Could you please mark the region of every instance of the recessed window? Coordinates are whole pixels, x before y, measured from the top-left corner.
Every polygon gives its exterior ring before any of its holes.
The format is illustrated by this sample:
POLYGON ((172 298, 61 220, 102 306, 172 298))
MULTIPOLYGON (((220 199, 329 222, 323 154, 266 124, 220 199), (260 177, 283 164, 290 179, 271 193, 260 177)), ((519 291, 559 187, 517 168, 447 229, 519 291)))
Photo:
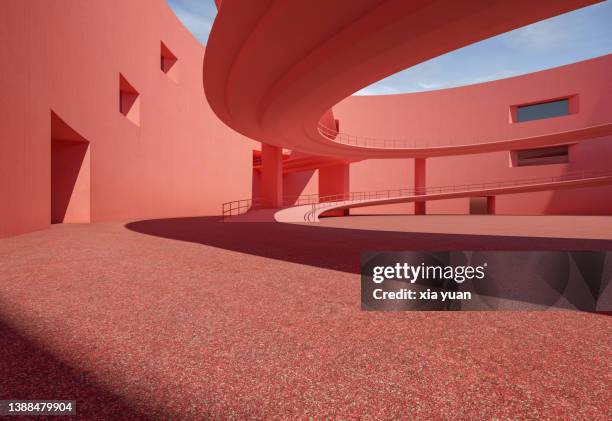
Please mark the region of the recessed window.
POLYGON ((120 74, 120 93, 119 110, 125 117, 138 126, 140 125, 140 94, 127 80, 124 76, 120 74))
POLYGON ((569 162, 569 149, 567 145, 562 146, 558 146, 542 148, 512 151, 512 164, 517 167, 526 166, 540 165, 561 164, 569 162))
POLYGON ((569 101, 568 97, 563 99, 527 105, 517 106, 516 109, 516 122, 522 122, 564 116, 569 115, 569 101))
POLYGON ((161 70, 169 77, 176 82, 178 82, 178 67, 177 63, 178 59, 166 45, 161 41, 160 64, 161 70))

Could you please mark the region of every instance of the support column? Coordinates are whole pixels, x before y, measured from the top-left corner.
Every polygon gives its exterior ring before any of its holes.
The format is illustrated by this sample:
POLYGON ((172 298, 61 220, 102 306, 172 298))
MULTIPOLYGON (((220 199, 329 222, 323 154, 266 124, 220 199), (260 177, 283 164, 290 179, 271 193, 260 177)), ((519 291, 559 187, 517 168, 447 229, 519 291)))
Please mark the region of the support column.
MULTIPOLYGON (((426 193, 426 158, 415 158, 414 163, 414 187, 416 195, 422 195, 426 193)), ((415 201, 415 215, 426 215, 426 201, 415 201)))
MULTIPOLYGON (((349 164, 347 163, 338 164, 319 168, 319 193, 320 197, 327 196, 337 196, 337 201, 343 197, 348 197, 349 191, 349 164)), ((349 210, 347 209, 343 211, 330 212, 329 215, 338 216, 346 216, 349 214, 349 210)), ((334 198, 331 198, 327 201, 334 200, 334 198)))
POLYGON ((496 211, 496 196, 488 196, 487 199, 487 214, 492 215, 494 215, 496 211))
POLYGON ((261 190, 263 201, 263 206, 267 208, 278 208, 282 207, 283 197, 283 179, 282 156, 282 148, 262 143, 262 165, 261 190))

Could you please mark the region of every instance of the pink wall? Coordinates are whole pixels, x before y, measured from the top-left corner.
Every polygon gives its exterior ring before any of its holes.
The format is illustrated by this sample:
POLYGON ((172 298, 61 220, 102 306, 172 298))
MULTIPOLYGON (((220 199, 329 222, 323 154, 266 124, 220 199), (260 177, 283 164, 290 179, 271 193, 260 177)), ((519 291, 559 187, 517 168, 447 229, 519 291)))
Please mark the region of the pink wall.
POLYGON ((292 198, 296 198, 303 195, 318 194, 319 190, 318 185, 320 175, 319 174, 319 170, 308 170, 297 172, 284 175, 284 195, 287 199, 292 198))
MULTIPOLYGON (((186 30, 162 0, 102 1, 56 0, 6 0, 0 6, 0 53, 4 59, 0 80, 3 97, 0 108, 0 237, 48 227, 53 217, 73 222, 220 214, 220 203, 258 193, 257 175, 252 183, 252 150, 257 144, 223 125, 213 113, 204 97, 202 79, 203 47, 186 30), (68 128, 52 122, 55 114, 68 128), (159 68, 162 50, 166 72, 159 68), (76 148, 80 153, 67 153, 76 148)), ((432 142, 470 143, 535 135, 609 122, 612 107, 611 54, 600 58, 529 75, 465 87, 415 94, 367 97, 350 97, 333 108, 343 132, 364 136, 388 138, 417 138, 432 142), (572 116, 515 124, 509 119, 512 105, 578 94, 572 116)), ((431 186, 556 175, 583 169, 608 169, 612 148, 612 137, 581 142, 570 148, 570 163, 536 167, 510 168, 508 151, 427 159, 427 184, 431 186)), ((503 196, 496 200, 497 213, 583 213, 610 214, 612 210, 612 189, 600 188, 503 196)), ((350 191, 364 191, 414 187, 414 167, 412 159, 372 159, 350 164, 350 191)), ((284 175, 284 197, 317 192, 320 171, 310 170, 284 175)), ((468 213, 468 198, 428 203, 427 213, 468 213)), ((412 213, 414 204, 356 209, 352 213, 412 213)))
MULTIPOLYGON (((413 188, 413 182, 414 164, 412 159, 373 159, 350 164, 350 190, 356 192, 393 189, 406 189, 413 188)), ((414 203, 399 204, 351 209, 350 213, 354 215, 373 214, 389 213, 390 214, 405 214, 414 212, 414 203)))
MULTIPOLYGON (((315 169, 311 170, 299 171, 283 175, 283 196, 285 205, 290 205, 296 202, 296 199, 300 196, 314 194, 318 194, 318 189, 319 171, 315 169)), ((252 198, 262 198, 261 183, 261 172, 256 170, 252 172, 252 198)))
MULTIPOLYGON (((325 166, 319 169, 319 183, 318 189, 321 201, 335 201, 347 198, 350 192, 350 170, 349 163, 338 164, 325 166)), ((325 215, 336 216, 348 215, 348 211, 341 210, 339 211, 330 211, 325 215)))
MULTIPOLYGON (((349 97, 334 108, 335 117, 339 118, 342 132, 367 136, 389 138, 424 138, 436 143, 452 138, 457 142, 475 142, 480 139, 511 138, 564 130, 567 126, 583 126, 612 120, 612 79, 609 72, 612 67, 612 54, 602 57, 537 73, 470 86, 429 92, 397 95, 349 97), (568 116, 521 123, 510 123, 510 105, 561 97, 578 94, 578 111, 568 116)), ((439 186, 551 176, 582 170, 610 170, 610 158, 612 154, 612 136, 580 142, 570 147, 569 163, 515 168, 510 166, 508 151, 427 159, 427 186, 439 186)), ((612 186, 585 189, 500 196, 496 202, 496 212, 502 214, 540 214, 545 213, 612 214, 612 186)), ((393 159, 389 160, 368 160, 351 164, 351 191, 357 191, 403 188, 412 188, 414 184, 413 159, 393 159)), ((427 213, 469 213, 468 198, 427 203, 427 213)), ((411 212, 410 205, 392 205, 351 210, 352 214, 411 212)))
MULTIPOLYGON (((439 186, 476 183, 488 180, 492 181, 554 176, 577 171, 594 170, 610 171, 610 157, 612 157, 612 137, 585 141, 571 147, 569 153, 570 163, 516 168, 509 166, 509 152, 502 152, 439 158, 431 158, 427 160, 427 182, 429 186, 439 186)), ((496 214, 599 214, 608 215, 612 214, 612 187, 592 187, 568 190, 498 196, 496 202, 496 214)), ((368 160, 351 164, 351 191, 367 191, 388 189, 413 188, 413 159, 394 159, 392 160, 368 160)), ((427 202, 427 214, 469 214, 469 198, 427 202)), ((411 204, 391 205, 352 209, 350 214, 376 214, 413 213, 413 208, 411 204)))
MULTIPOLYGON (((0 77, 3 99, 0 105, 0 237, 48 227, 51 220, 51 119, 52 111, 89 142, 90 180, 90 221, 219 214, 221 202, 249 196, 251 191, 252 142, 223 125, 212 112, 203 94, 202 69, 204 49, 178 20, 163 0, 115 0, 93 1, 69 0, 7 0, 0 5, 0 53, 4 62, 0 77), (119 112, 120 73, 139 92, 138 125, 119 112), (178 58, 170 75, 160 71, 161 42, 178 58)), ((74 193, 88 187, 81 184, 74 193)))
POLYGON ((351 96, 334 106, 334 114, 340 121, 341 132, 356 136, 386 139, 400 139, 433 146, 456 145, 471 145, 538 136, 612 123, 612 117, 609 111, 612 107, 612 79, 609 72, 612 67, 612 53, 598 58, 525 75, 484 83, 455 88, 408 94, 373 96, 351 96), (573 96, 571 114, 567 116, 513 124, 510 114, 512 106, 561 98, 573 96))
POLYGON ((330 165, 319 168, 319 194, 322 196, 330 196, 347 195, 350 191, 350 182, 349 163, 344 163, 342 164, 330 165))

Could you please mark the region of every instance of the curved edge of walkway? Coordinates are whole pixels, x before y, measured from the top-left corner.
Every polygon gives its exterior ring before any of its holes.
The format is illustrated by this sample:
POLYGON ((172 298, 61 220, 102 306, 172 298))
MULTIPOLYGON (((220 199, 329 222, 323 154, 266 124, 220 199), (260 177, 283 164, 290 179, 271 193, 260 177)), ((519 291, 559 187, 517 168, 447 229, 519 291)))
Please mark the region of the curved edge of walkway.
POLYGON ((473 197, 495 196, 499 195, 523 193, 550 190, 557 190, 580 187, 585 187, 606 184, 612 184, 612 175, 606 175, 581 179, 537 183, 526 185, 521 185, 445 192, 420 195, 410 195, 387 198, 379 198, 359 200, 348 200, 335 202, 323 203, 316 205, 304 205, 286 208, 276 211, 273 216, 275 221, 288 223, 305 222, 318 222, 321 215, 330 211, 370 206, 403 203, 473 197))

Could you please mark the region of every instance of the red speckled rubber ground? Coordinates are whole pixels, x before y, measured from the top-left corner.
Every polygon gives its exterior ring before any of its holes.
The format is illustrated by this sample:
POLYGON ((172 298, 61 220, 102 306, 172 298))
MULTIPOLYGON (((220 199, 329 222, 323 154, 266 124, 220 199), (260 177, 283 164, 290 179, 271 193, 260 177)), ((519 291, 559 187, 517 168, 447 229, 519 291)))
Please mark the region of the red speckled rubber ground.
POLYGON ((364 313, 359 310, 359 254, 361 250, 526 248, 557 249, 612 248, 611 241, 385 232, 266 223, 222 224, 209 217, 138 222, 56 226, 48 230, 0 240, 0 399, 76 399, 80 419, 356 419, 415 419, 452 420, 495 419, 612 420, 612 318, 606 315, 569 312, 364 313))

